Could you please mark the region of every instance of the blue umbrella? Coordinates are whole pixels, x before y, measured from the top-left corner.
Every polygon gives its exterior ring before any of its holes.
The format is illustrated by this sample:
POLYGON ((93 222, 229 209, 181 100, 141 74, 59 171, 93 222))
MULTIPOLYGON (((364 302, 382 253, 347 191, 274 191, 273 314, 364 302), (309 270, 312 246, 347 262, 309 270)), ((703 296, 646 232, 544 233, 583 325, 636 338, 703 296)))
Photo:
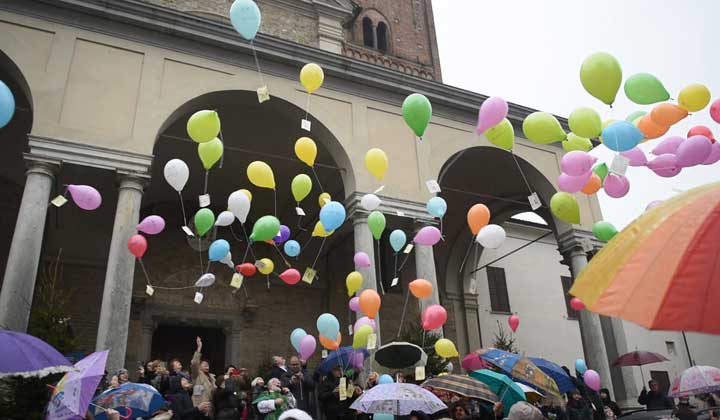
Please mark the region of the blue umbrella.
POLYGON ((530 357, 530 360, 557 383, 560 392, 567 393, 577 388, 567 374, 560 366, 552 362, 542 358, 530 357))
POLYGON ((107 420, 105 409, 112 408, 124 414, 129 407, 132 411, 132 418, 150 416, 167 404, 166 402, 155 388, 147 384, 133 383, 124 383, 117 388, 106 391, 96 397, 93 401, 93 413, 96 420, 107 420))
POLYGON ((546 373, 527 358, 518 354, 495 349, 491 349, 480 354, 481 358, 496 366, 504 372, 519 382, 526 384, 542 391, 560 398, 561 392, 557 384, 551 376, 546 373))
POLYGON ((367 357, 369 353, 364 349, 355 350, 350 346, 342 347, 335 351, 330 351, 328 357, 320 363, 320 364, 317 368, 318 371, 325 374, 337 366, 341 366, 344 370, 350 368, 350 358, 357 352, 363 352, 365 357, 367 357))
POLYGON ((499 397, 503 404, 504 415, 507 416, 511 407, 517 402, 526 400, 525 392, 514 382, 507 375, 486 369, 469 372, 469 376, 479 381, 484 383, 499 397))

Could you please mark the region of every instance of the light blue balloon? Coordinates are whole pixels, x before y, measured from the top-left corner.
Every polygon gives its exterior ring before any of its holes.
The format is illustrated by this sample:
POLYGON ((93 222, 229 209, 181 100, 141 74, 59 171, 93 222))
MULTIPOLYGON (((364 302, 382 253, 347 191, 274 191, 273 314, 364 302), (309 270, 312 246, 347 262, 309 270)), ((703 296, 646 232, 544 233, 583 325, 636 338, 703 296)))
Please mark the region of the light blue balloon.
POLYGON ((297 241, 293 240, 290 240, 284 243, 284 251, 287 255, 291 257, 295 257, 299 255, 301 249, 300 245, 297 241))
POLYGON ((377 413, 373 414, 373 420, 394 420, 394 415, 389 413, 377 413))
POLYGON ((395 252, 399 252, 405 245, 407 241, 406 235, 401 229, 396 229, 391 232, 389 239, 391 246, 395 252))
POLYGON ((577 359, 575 363, 575 367, 576 371, 582 375, 583 374, 588 370, 586 363, 583 359, 577 359))
POLYGON ((336 201, 330 201, 323 206, 320 211, 319 216, 320 221, 326 232, 330 232, 335 230, 341 226, 345 219, 346 215, 346 211, 342 204, 336 201))
POLYGON ((296 350, 299 354, 300 350, 300 343, 303 337, 305 337, 307 334, 305 330, 301 328, 296 328, 291 332, 290 339, 292 345, 296 350))
POLYGON ((261 23, 261 14, 259 9, 255 2, 251 0, 235 0, 232 5, 229 12, 231 22, 236 31, 245 39, 249 41, 254 39, 257 33, 261 23))
POLYGON ((447 203, 443 198, 439 197, 433 197, 427 202, 426 206, 428 213, 435 217, 442 218, 447 210, 447 203))
POLYGON ((15 108, 15 102, 14 97, 10 89, 4 82, 0 81, 0 128, 2 128, 9 123, 12 118, 14 114, 15 108))
POLYGON ((610 149, 617 152, 621 152, 629 150, 635 147, 644 137, 643 133, 633 124, 627 121, 617 121, 602 130, 602 140, 604 145, 610 149))
POLYGON ((209 251, 209 261, 220 261, 229 253, 230 249, 230 245, 226 240, 222 239, 218 239, 213 242, 210 246, 209 251))
POLYGON ((381 375, 378 381, 378 384, 389 384, 394 383, 393 377, 387 374, 382 374, 384 375, 381 375))
POLYGON ((318 331, 323 335, 333 340, 337 339, 340 327, 339 322, 335 316, 329 313, 324 313, 318 317, 316 324, 318 331))

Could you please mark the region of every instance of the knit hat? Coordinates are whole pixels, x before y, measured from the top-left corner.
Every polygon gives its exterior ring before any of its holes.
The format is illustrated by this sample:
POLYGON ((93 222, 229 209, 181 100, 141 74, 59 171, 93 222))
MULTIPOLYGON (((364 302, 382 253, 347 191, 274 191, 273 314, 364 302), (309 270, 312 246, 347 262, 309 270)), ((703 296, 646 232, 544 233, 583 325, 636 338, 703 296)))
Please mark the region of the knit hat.
POLYGON ((313 420, 311 416, 303 410, 297 409, 289 409, 281 414, 278 420, 313 420))
POLYGON ((508 415, 507 420, 543 420, 544 418, 541 411, 532 405, 524 401, 521 401, 514 404, 511 408, 508 415))

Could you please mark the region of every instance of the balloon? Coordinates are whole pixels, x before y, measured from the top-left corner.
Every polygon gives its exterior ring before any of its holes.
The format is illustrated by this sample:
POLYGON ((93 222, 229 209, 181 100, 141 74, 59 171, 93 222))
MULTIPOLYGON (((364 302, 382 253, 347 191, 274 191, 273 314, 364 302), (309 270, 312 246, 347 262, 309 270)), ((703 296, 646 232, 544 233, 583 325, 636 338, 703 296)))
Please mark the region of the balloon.
POLYGON ((223 154, 223 143, 217 138, 210 141, 198 145, 198 154, 203 165, 206 170, 210 170, 220 159, 223 154))
POLYGON ((597 158, 581 151, 573 151, 565 154, 561 159, 561 170, 566 174, 572 176, 580 176, 585 174, 591 170, 593 164, 596 162, 597 158))
MULTIPOLYGON (((384 374, 380 376, 378 380, 378 384, 389 384, 394 383, 394 380, 392 376, 387 374, 384 374)), ((380 420, 393 420, 394 416, 391 414, 389 414, 387 419, 384 418, 380 420)), ((377 417, 378 413, 373 415, 373 420, 378 420, 377 417)))
POLYGON ((582 300, 576 297, 573 297, 570 301, 570 305, 574 310, 579 311, 585 308, 585 304, 582 301, 582 300))
POLYGON ((592 143, 589 139, 578 136, 572 132, 567 134, 567 139, 562 142, 562 147, 566 152, 575 151, 579 151, 586 152, 590 151, 593 147, 592 143))
POLYGON ((624 90, 627 97, 634 103, 642 105, 648 105, 668 100, 671 96, 660 81, 653 75, 646 73, 638 73, 631 76, 625 81, 624 90))
POLYGON ((451 340, 444 338, 437 340, 434 346, 436 353, 440 356, 444 358, 450 358, 458 356, 458 352, 454 344, 451 340))
POLYGON ((294 285, 298 283, 301 279, 301 274, 297 269, 293 268, 289 268, 284 271, 278 275, 282 281, 289 285, 294 285))
POLYGON ((582 359, 577 359, 575 363, 575 368, 578 373, 582 375, 583 374, 587 371, 587 367, 586 362, 582 359))
MULTIPOLYGON (((606 119, 608 120, 604 120, 602 126, 603 130, 612 124, 618 121, 614 119, 606 119)), ((598 138, 601 142, 603 142, 602 133, 598 138)))
POLYGON ((425 226, 418 231, 414 237, 413 242, 417 245, 433 246, 440 241, 442 236, 440 230, 433 226, 425 226))
POLYGON ((647 158, 641 148, 640 150, 637 146, 627 151, 621 152, 620 155, 629 159, 629 166, 636 167, 641 167, 647 165, 647 158))
POLYGON ((341 340, 341 335, 338 331, 335 341, 321 334, 319 335, 319 339, 321 344, 325 349, 333 351, 337 350, 339 348, 341 340))
POLYGON ((593 173, 590 177, 585 185, 581 190, 585 195, 591 195, 597 193, 602 186, 602 180, 597 174, 593 173))
POLYGON ((574 110, 570 115, 568 119, 568 123, 571 131, 577 135, 586 138, 593 138, 599 136, 602 130, 602 122, 599 114, 593 109, 585 107, 581 107, 574 110))
POLYGON ((102 203, 102 198, 99 192, 94 188, 88 185, 77 185, 69 184, 67 188, 73 200, 77 206, 84 210, 88 210, 89 211, 97 209, 102 203))
POLYGON ((375 319, 380 308, 381 304, 380 297, 376 291, 372 289, 366 289, 360 294, 359 299, 360 307, 363 313, 370 319, 375 319))
POLYGON ((275 189, 276 186, 272 169, 268 164, 262 161, 254 161, 247 166, 247 177, 252 184, 258 187, 271 189, 275 189))
POLYGON ((428 331, 440 328, 444 325, 447 320, 447 313, 444 307, 438 304, 434 304, 425 308, 422 314, 422 326, 425 331, 428 331))
POLYGON ((690 84, 681 90, 678 96, 678 105, 690 112, 696 112, 701 110, 707 106, 711 98, 711 94, 707 87, 701 84, 690 84))
MULTIPOLYGON (((271 274, 274 270, 274 263, 271 259, 267 258, 263 258, 258 261, 260 263, 261 267, 257 267, 258 271, 262 274, 267 275, 271 274)), ((257 261, 256 264, 257 266, 257 261)))
POLYGON ((253 229, 249 239, 254 242, 259 242, 273 239, 280 232, 280 221, 274 216, 270 215, 266 215, 257 220, 253 226, 253 229))
POLYGON ((593 370, 587 370, 583 375, 583 380, 586 385, 592 390, 597 391, 600 389, 601 382, 599 374, 593 370))
POLYGON ((246 222, 248 214, 250 210, 251 202, 247 195, 243 193, 243 190, 240 190, 232 192, 228 198, 228 208, 239 221, 243 224, 246 222))
POLYGON ((374 331, 376 331, 377 326, 375 320, 373 319, 368 318, 367 316, 363 316, 356 321, 353 328, 354 330, 358 330, 361 326, 365 325, 369 325, 373 330, 374 331))
POLYGON ((371 174, 379 180, 382 180, 384 177, 388 168, 388 159, 384 151, 378 148, 372 148, 366 153, 365 158, 365 163, 366 167, 371 174))
POLYGON ((349 300, 348 305, 349 309, 354 312, 357 313, 361 312, 361 310, 359 304, 359 297, 353 297, 349 300))
POLYGON ((604 163, 593 167, 593 172, 600 177, 601 181, 604 181, 605 178, 609 172, 609 170, 606 164, 604 163))
POLYGON ((485 133, 486 138, 493 144, 506 150, 512 150, 515 136, 514 129, 510 121, 506 117, 498 124, 488 129, 485 133))
POLYGON ((15 100, 11 90, 9 88, 4 82, 0 81, 0 128, 4 127, 9 123, 12 118, 14 114, 15 108, 15 100))
POLYGON ((280 225, 280 229, 278 233, 273 239, 273 240, 276 244, 280 244, 284 242, 290 238, 291 232, 289 228, 285 225, 280 225))
POLYGON ((669 130, 670 126, 662 125, 656 123, 652 118, 652 114, 649 114, 642 117, 637 124, 637 127, 645 138, 649 139, 653 139, 658 138, 663 135, 669 130))
POLYGON ((647 113, 647 112, 640 110, 638 110, 628 115, 625 120, 629 122, 633 122, 639 118, 644 117, 647 113))
POLYGON ((490 212, 488 208, 483 204, 474 204, 469 210, 467 214, 467 221, 471 231, 473 235, 477 235, 481 228, 485 226, 489 223, 490 217, 490 212))
POLYGON ((354 331, 353 342, 352 346, 354 349, 358 349, 366 347, 368 340, 368 336, 373 333, 373 329, 368 325, 362 325, 359 329, 354 331))
POLYGON ((669 126, 675 124, 688 116, 687 110, 671 103, 663 103, 656 106, 655 107, 650 114, 651 119, 658 125, 669 126))
POLYGON ((365 194, 361 199, 360 205, 364 209, 368 211, 374 211, 380 206, 381 202, 380 198, 374 194, 365 194))
MULTIPOLYGON (((634 125, 626 121, 617 121, 606 127, 602 132, 603 144, 610 149, 617 152, 620 152, 632 149, 643 139, 643 133, 634 125)), ((647 116, 642 118, 648 118, 647 116)))
POLYGON ((244 263, 236 266, 236 271, 237 271, 241 274, 246 277, 250 277, 256 274, 257 270, 257 268, 254 264, 250 263, 244 263))
POLYGON ((614 57, 606 53, 600 52, 592 55, 585 59, 580 70, 580 77, 582 85, 588 93, 608 105, 612 105, 615 100, 617 92, 622 81, 622 71, 619 63, 614 57))
POLYGON ((331 201, 321 208, 319 215, 319 218, 323 226, 326 231, 333 231, 340 227, 345 220, 346 215, 346 211, 342 204, 336 201, 331 201))
POLYGON ((317 343, 315 339, 312 335, 305 335, 300 339, 298 351, 300 355, 302 360, 308 360, 312 356, 316 349, 317 343))
POLYGON ((215 278, 214 274, 208 273, 204 273, 206 274, 201 275, 194 285, 196 287, 207 287, 212 286, 215 282, 216 278, 215 278))
POLYGON ((493 224, 489 224, 483 227, 478 233, 475 239, 477 242, 485 248, 492 249, 496 249, 500 247, 506 238, 506 232, 501 226, 493 224))
POLYGON ((712 132, 708 127, 700 125, 696 126, 695 126, 689 130, 687 134, 687 138, 689 138, 696 135, 702 135, 708 138, 714 142, 715 142, 714 134, 712 132))
POLYGON ((323 335, 327 337, 335 337, 338 335, 340 326, 339 322, 335 316, 329 313, 323 313, 317 318, 316 325, 319 332, 323 335))
POLYGON ((707 159, 712 151, 712 143, 707 137, 700 135, 696 135, 682 142, 678 147, 676 152, 677 160, 677 165, 681 167, 689 167, 701 164, 707 159))
POLYGON ((508 104, 503 98, 497 97, 489 97, 481 104, 478 115, 478 122, 476 128, 476 132, 480 134, 484 133, 488 128, 494 127, 501 123, 507 116, 508 112, 508 104))
POLYGON ((300 245, 297 241, 293 240, 290 240, 285 243, 283 248, 285 253, 290 257, 295 257, 299 255, 301 249, 300 245))
POLYGON ((325 230, 321 222, 317 221, 312 232, 312 237, 317 237, 326 238, 330 236, 335 232, 333 231, 329 232, 325 230))
POLYGON ((680 173, 683 168, 677 164, 677 156, 673 154, 668 153, 666 154, 662 154, 648 163, 646 166, 656 174, 663 177, 672 177, 680 173))
POLYGON ((303 86, 308 93, 311 94, 315 91, 322 86, 324 79, 324 73, 321 67, 314 63, 308 63, 301 69, 300 74, 300 81, 303 86))
POLYGON ((308 175, 304 174, 297 174, 293 179, 291 183, 291 190, 296 202, 299 202, 308 196, 312 189, 312 180, 308 175))
POLYGON ((419 299, 424 299, 429 298, 432 294, 433 289, 432 284, 428 281, 424 279, 416 279, 409 283, 409 289, 413 296, 419 299))
POLYGON ((559 219, 567 223, 576 224, 580 223, 580 218, 579 205, 574 196, 565 192, 557 192, 552 196, 550 204, 552 213, 559 219))
POLYGON ((144 233, 153 235, 162 232, 165 226, 165 220, 160 216, 152 215, 144 218, 136 227, 137 230, 144 233))
POLYGON ((208 110, 202 110, 194 113, 187 121, 187 133, 196 143, 204 143, 209 142, 217 137, 219 134, 221 127, 219 116, 216 111, 208 110))
POLYGON ((320 208, 321 208, 331 201, 332 201, 332 198, 330 194, 326 192, 322 192, 318 197, 318 203, 320 208))
POLYGON ((624 196, 628 193, 630 187, 629 180, 625 176, 616 174, 611 172, 606 178, 603 185, 605 191, 607 195, 613 198, 620 198, 624 196))
POLYGON ((261 22, 261 13, 255 2, 251 0, 235 0, 231 6, 229 14, 232 25, 239 34, 245 39, 249 41, 254 39, 259 29, 261 22))
POLYGON ((300 352, 300 345, 302 338, 308 335, 304 329, 300 328, 296 328, 291 332, 290 336, 290 340, 293 347, 298 352, 300 352))
POLYGON ((369 267, 371 266, 371 262, 369 256, 364 252, 360 251, 355 254, 353 259, 354 261, 354 265, 359 268, 364 268, 369 267))
POLYGON ((363 283, 363 279, 362 274, 356 271, 353 271, 347 275, 346 280, 346 285, 348 296, 352 296, 354 294, 361 288, 363 283))
POLYGON ((711 165, 719 161, 720 161, 720 143, 713 143, 712 146, 711 152, 708 157, 702 164, 705 165, 711 165))
POLYGON ((539 144, 548 144, 565 140, 566 134, 555 116, 546 112, 534 112, 526 117, 522 126, 525 137, 532 142, 539 144))
POLYGON ((171 159, 166 164, 164 168, 164 176, 169 185, 178 192, 182 191, 189 178, 189 169, 185 162, 179 159, 171 159))
POLYGON ((618 232, 616 228, 610 223, 605 221, 598 221, 593 225, 592 230, 594 236, 598 239, 602 241, 610 241, 618 232))
POLYGON ((355 351, 351 356, 350 360, 350 364, 354 369, 358 370, 362 369, 364 365, 365 357, 364 352, 360 351, 355 351))
MULTIPOLYGON (((720 99, 717 99, 717 100, 713 102, 710 108, 710 115, 713 120, 719 124, 720 124, 720 99)), ((0 127, 2 127, 2 125, 0 122, 0 127)))
POLYGON ((217 218, 215 224, 215 226, 228 226, 232 224, 234 222, 235 218, 234 214, 231 211, 227 210, 222 212, 217 216, 217 218))
POLYGON ((129 238, 127 243, 129 251, 137 258, 142 258, 147 249, 147 242, 144 236, 138 234, 134 234, 129 238))
POLYGON ((396 253, 403 249, 407 241, 406 235, 403 231, 399 229, 394 229, 391 233, 389 237, 389 241, 392 248, 396 253))
POLYGON ((311 139, 307 137, 300 137, 295 143, 294 149, 296 155, 299 159, 310 167, 313 167, 314 165, 317 154, 317 148, 315 142, 311 139))
POLYGON ((223 259, 230 251, 230 245, 225 239, 219 239, 212 242, 209 248, 209 261, 219 261, 223 259))
POLYGON ((195 214, 194 219, 196 229, 199 236, 205 235, 213 226, 215 221, 215 217, 213 213, 210 209, 206 208, 202 208, 195 214))
POLYGON ((587 183, 593 172, 589 170, 585 174, 578 176, 570 176, 566 174, 562 173, 558 178, 558 189, 564 192, 573 193, 581 191, 582 189, 587 183))
POLYGON ((432 115, 432 107, 430 101, 423 95, 416 93, 410 95, 403 101, 402 108, 403 117, 406 123, 418 137, 422 137, 427 127, 432 115))
POLYGON ((447 203, 443 198, 439 197, 433 197, 427 201, 426 207, 429 214, 435 217, 442 218, 445 214, 447 210, 447 203))
POLYGON ((520 321, 519 317, 517 315, 513 314, 508 317, 508 323, 510 327, 513 332, 517 332, 516 331, 519 325, 520 321))
POLYGON ((252 198, 252 194, 249 190, 245 189, 241 189, 237 191, 244 193, 243 194, 248 198, 249 202, 251 202, 253 197, 252 198))
POLYGON ((385 229, 386 225, 386 220, 384 214, 378 211, 374 211, 369 214, 368 219, 368 225, 373 237, 377 240, 381 239, 382 234, 385 229))
POLYGON ((681 137, 677 136, 670 136, 662 140, 652 151, 653 155, 671 154, 675 154, 678 147, 685 139, 681 137))

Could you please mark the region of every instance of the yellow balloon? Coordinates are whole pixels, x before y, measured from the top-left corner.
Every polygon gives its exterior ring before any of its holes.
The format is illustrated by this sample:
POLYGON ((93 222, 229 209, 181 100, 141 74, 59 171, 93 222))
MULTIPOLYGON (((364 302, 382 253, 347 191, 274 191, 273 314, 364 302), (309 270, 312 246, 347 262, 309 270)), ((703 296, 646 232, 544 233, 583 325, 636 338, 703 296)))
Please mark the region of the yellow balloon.
POLYGON ((435 350, 437 354, 446 359, 458 356, 458 352, 453 342, 448 339, 443 338, 436 341, 435 346, 435 350))
POLYGON ((333 234, 334 231, 327 232, 324 228, 320 221, 318 221, 315 226, 313 230, 312 235, 314 237, 319 237, 324 238, 328 237, 333 234))
MULTIPOLYGON (((274 268, 274 264, 272 260, 268 258, 262 258, 262 259, 258 261, 261 263, 257 270, 261 272, 261 273, 267 275, 273 272, 274 268)), ((258 265, 257 262, 256 265, 258 265)))
POLYGON ((255 161, 247 166, 247 176, 251 183, 258 187, 264 188, 275 189, 275 183, 273 171, 269 165, 262 161, 255 161))
POLYGON ((300 81, 303 86, 309 94, 320 88, 323 83, 324 79, 324 73, 321 67, 314 63, 308 63, 301 69, 300 76, 300 81))
POLYGON ((363 279, 362 274, 356 271, 352 271, 354 272, 350 272, 346 278, 346 285, 348 296, 352 296, 355 292, 361 288, 363 283, 363 279))
POLYGON ((325 204, 333 200, 330 194, 326 192, 324 192, 320 194, 318 198, 318 202, 321 209, 325 204))
POLYGON ((317 154, 317 148, 315 142, 311 139, 307 137, 301 137, 296 141, 294 149, 297 157, 306 164, 313 168, 317 154))
POLYGON ((370 325, 364 324, 357 329, 354 333, 353 338, 353 342, 352 347, 355 349, 365 348, 367 345, 369 335, 373 333, 373 329, 370 325))
POLYGON ((372 148, 366 153, 365 158, 365 164, 369 172, 379 180, 383 179, 387 171, 388 167, 388 160, 387 156, 384 151, 378 148, 372 148))
POLYGON ((249 190, 245 189, 238 190, 247 196, 249 201, 252 201, 252 194, 249 190))
POLYGON ((701 84, 692 84, 683 88, 680 92, 678 98, 678 105, 686 110, 690 112, 696 112, 701 110, 707 106, 711 98, 710 92, 706 86, 701 84))

